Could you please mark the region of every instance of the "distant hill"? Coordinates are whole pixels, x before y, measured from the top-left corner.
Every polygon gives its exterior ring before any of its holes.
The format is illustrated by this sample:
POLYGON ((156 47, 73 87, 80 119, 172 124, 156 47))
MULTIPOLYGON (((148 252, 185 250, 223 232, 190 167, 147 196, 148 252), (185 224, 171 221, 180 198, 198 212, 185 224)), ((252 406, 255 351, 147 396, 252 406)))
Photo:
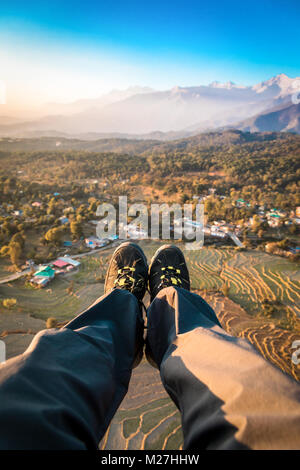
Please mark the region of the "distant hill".
POLYGON ((59 152, 68 151, 107 152, 134 155, 140 155, 145 153, 162 154, 166 152, 181 151, 192 151, 205 147, 221 147, 248 143, 276 141, 291 139, 300 141, 300 137, 278 132, 255 132, 251 133, 235 129, 227 129, 227 130, 207 132, 185 138, 168 141, 163 142, 157 139, 148 139, 104 138, 96 140, 73 139, 64 137, 17 138, 0 138, 0 151, 6 151, 13 152, 20 151, 24 152, 41 151, 55 151, 59 152))
POLYGON ((294 104, 282 107, 267 111, 268 112, 261 113, 238 124, 235 127, 244 131, 257 132, 262 132, 275 131, 280 132, 285 131, 291 132, 300 133, 300 104, 294 104))
POLYGON ((120 138, 105 138, 98 140, 87 140, 73 139, 62 137, 42 137, 40 138, 0 138, 0 151, 7 151, 11 152, 20 151, 24 152, 41 151, 55 151, 59 152, 75 150, 73 151, 104 152, 112 152, 126 154, 140 154, 148 150, 152 149, 154 145, 158 145, 162 142, 153 140, 140 140, 120 138))
POLYGON ((228 129, 226 130, 214 131, 203 133, 197 135, 164 142, 154 139, 143 140, 139 139, 113 138, 104 138, 96 140, 72 139, 64 137, 19 138, 0 138, 0 151, 7 151, 11 152, 20 151, 55 151, 60 152, 73 150, 77 151, 81 150, 91 152, 112 152, 126 154, 134 154, 138 155, 147 152, 158 154, 179 150, 194 151, 202 147, 218 147, 242 144, 253 142, 265 142, 278 140, 294 139, 298 140, 300 137, 278 132, 252 132, 235 129, 228 129))

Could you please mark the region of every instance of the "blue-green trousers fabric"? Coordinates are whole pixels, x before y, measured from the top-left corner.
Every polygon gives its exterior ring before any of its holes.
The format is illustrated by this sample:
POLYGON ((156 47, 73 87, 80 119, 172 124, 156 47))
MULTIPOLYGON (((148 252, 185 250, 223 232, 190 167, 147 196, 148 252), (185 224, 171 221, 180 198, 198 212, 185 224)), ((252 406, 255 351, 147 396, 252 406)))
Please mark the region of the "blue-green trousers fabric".
MULTIPOLYGON (((298 383, 265 360, 247 341, 230 336, 222 329, 214 312, 200 296, 179 288, 168 287, 160 291, 148 309, 147 347, 159 367, 163 385, 181 413, 185 449, 300 449, 300 388, 298 383)), ((96 449, 117 409, 127 392, 138 344, 142 337, 143 325, 139 306, 135 297, 127 291, 116 289, 103 297, 63 328, 46 330, 38 333, 24 353, 0 365, 0 449, 96 449)))

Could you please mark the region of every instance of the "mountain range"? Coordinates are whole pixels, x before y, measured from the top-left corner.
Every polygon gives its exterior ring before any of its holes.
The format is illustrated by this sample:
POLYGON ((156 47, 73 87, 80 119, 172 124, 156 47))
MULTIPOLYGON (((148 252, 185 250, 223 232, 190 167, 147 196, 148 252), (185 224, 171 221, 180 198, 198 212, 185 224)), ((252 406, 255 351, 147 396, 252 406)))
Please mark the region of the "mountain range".
POLYGON ((74 137, 94 140, 104 138, 126 138, 168 140, 186 137, 210 130, 234 128, 249 132, 270 131, 286 131, 300 133, 300 106, 293 98, 300 89, 300 78, 291 78, 282 74, 252 86, 241 86, 231 82, 224 83, 214 82, 207 86, 177 87, 163 91, 157 91, 150 88, 132 87, 123 91, 115 90, 96 99, 79 100, 70 104, 48 103, 41 110, 41 117, 30 120, 23 120, 17 117, 0 117, 0 136, 13 137, 34 137, 47 136, 74 137))

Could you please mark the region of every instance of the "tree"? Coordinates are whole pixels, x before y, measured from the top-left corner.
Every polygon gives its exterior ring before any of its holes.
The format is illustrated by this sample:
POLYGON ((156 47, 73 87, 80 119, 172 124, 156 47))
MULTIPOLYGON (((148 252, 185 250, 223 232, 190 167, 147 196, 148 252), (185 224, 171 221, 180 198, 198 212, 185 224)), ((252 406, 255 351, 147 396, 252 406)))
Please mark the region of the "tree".
POLYGON ((63 234, 64 228, 62 227, 57 227, 48 230, 45 235, 45 239, 47 242, 51 242, 57 245, 59 245, 61 241, 63 234))
POLYGON ((54 197, 49 201, 47 210, 47 214, 56 216, 58 215, 58 211, 59 209, 58 204, 55 198, 54 197))
POLYGON ((56 328, 58 323, 58 320, 54 317, 49 317, 46 322, 46 327, 47 329, 56 328))
POLYGON ((18 301, 14 298, 7 298, 5 299, 4 299, 2 303, 4 307, 10 309, 16 306, 17 302, 18 301))
POLYGON ((70 295, 73 293, 74 289, 74 282, 75 281, 71 280, 69 285, 67 289, 66 288, 66 292, 70 295))
POLYGON ((96 198, 92 197, 88 199, 88 201, 90 205, 89 206, 88 211, 90 211, 94 213, 96 213, 97 207, 100 203, 96 198))
POLYGON ((20 261, 22 253, 22 249, 19 243, 11 241, 9 245, 9 252, 11 261, 14 266, 19 266, 20 261))
POLYGON ((70 230, 72 235, 74 239, 78 239, 81 237, 82 233, 82 226, 80 222, 76 221, 72 221, 70 225, 70 230))
POLYGON ((265 232, 261 227, 258 232, 258 237, 261 238, 264 236, 265 232))
POLYGON ((4 245, 0 250, 0 256, 3 257, 8 256, 10 253, 10 247, 8 245, 4 245))
POLYGON ((252 231, 253 229, 254 233, 258 233, 261 228, 261 224, 262 226, 260 218, 256 215, 254 215, 253 218, 252 231))
POLYGON ((180 200, 181 204, 182 204, 186 203, 189 199, 189 196, 185 193, 180 196, 180 200))
POLYGON ((296 224, 294 223, 293 223, 289 226, 288 230, 291 235, 295 235, 297 233, 297 229, 298 229, 296 224))
POLYGON ((25 243, 25 239, 24 232, 16 232, 18 233, 14 234, 11 240, 11 242, 14 242, 19 243, 19 244, 23 250, 25 243))

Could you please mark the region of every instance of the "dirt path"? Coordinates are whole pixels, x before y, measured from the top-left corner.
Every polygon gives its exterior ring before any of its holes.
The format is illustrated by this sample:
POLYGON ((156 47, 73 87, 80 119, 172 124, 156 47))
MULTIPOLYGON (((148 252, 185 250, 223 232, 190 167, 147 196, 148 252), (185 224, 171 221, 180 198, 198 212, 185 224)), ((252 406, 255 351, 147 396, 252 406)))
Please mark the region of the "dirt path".
POLYGON ((19 273, 20 272, 15 273, 4 278, 0 279, 0 284, 4 284, 18 279, 30 273, 30 268, 28 268, 19 273))

